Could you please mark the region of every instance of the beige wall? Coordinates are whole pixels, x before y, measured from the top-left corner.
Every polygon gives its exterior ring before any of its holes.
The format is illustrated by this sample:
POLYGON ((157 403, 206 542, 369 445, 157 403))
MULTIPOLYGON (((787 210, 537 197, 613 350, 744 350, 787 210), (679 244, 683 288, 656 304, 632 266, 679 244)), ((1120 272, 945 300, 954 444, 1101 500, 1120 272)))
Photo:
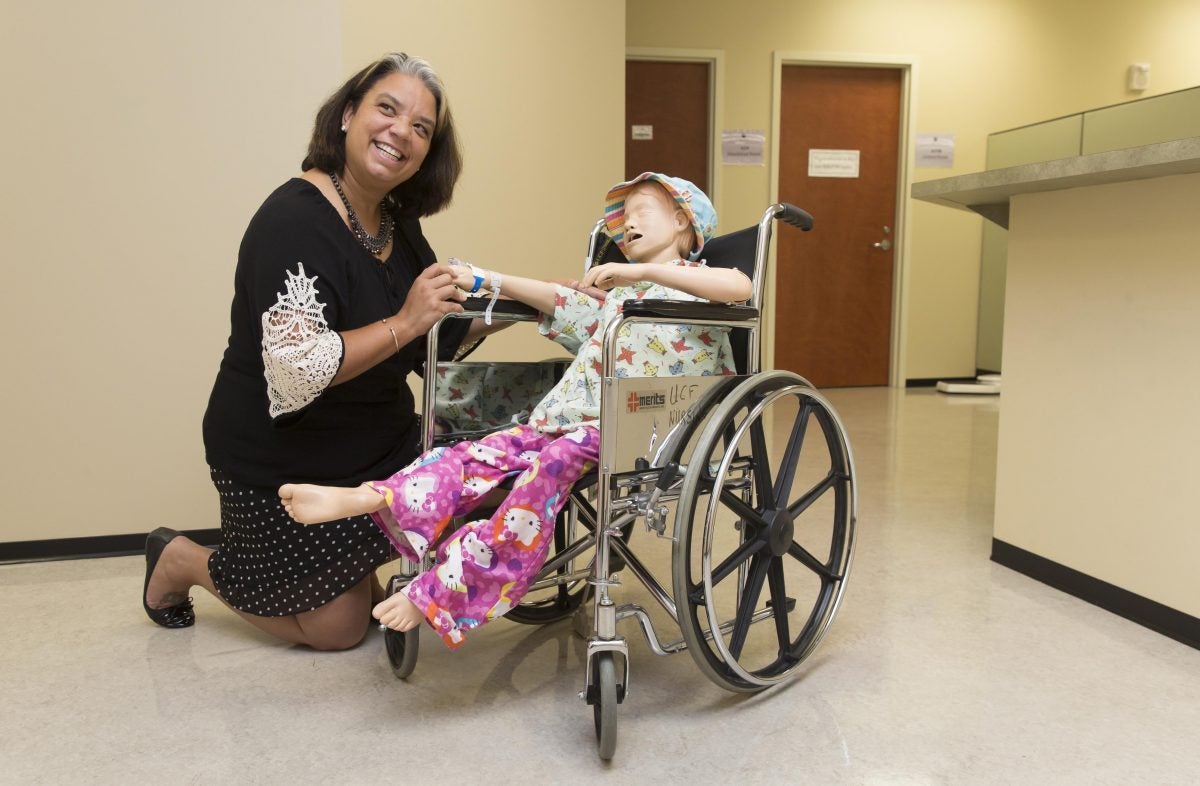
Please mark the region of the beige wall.
MULTIPOLYGON (((914 169, 914 181, 984 170, 987 133, 1200 83, 1200 48, 1195 46, 1194 30, 1200 29, 1200 4, 1183 0, 1157 0, 1137 4, 1110 0, 961 0, 845 0, 837 4, 812 0, 757 0, 732 4, 721 0, 643 0, 627 4, 627 42, 630 47, 676 47, 724 50, 724 112, 716 128, 772 128, 772 58, 774 52, 914 58, 917 65, 914 108, 915 132, 956 134, 955 169, 914 169), (1125 91, 1126 68, 1132 62, 1152 63, 1151 89, 1140 95, 1125 91)), ((981 219, 923 203, 912 203, 907 265, 907 300, 904 305, 905 363, 900 376, 913 379, 974 374, 981 219)), ((771 161, 766 168, 725 167, 718 192, 724 227, 751 224, 771 199, 771 161)), ((820 205, 811 205, 812 211, 819 221, 820 205)))
POLYGON ((1016 196, 1011 203, 1003 406, 998 446, 994 537, 1192 616, 1200 615, 1200 576, 1194 566, 1200 547, 1200 490, 1195 481, 1196 447, 1200 442, 1200 417, 1196 405, 1200 367, 1195 338, 1200 335, 1200 279, 1196 250, 1200 245, 1195 206, 1200 203, 1200 174, 1016 196))
POLYGON ((247 219, 269 190, 298 169, 315 106, 342 72, 336 33, 329 48, 305 52, 294 42, 311 40, 340 23, 336 1, 312 2, 295 12, 290 2, 178 4, 121 0, 96 4, 50 0, 41 3, 7 4, 0 36, 0 66, 8 107, 0 132, 5 164, 2 307, 5 370, 1 540, 12 541, 144 531, 162 523, 188 528, 214 526, 216 510, 200 444, 200 419, 228 332, 228 312, 236 250, 247 219))
POLYGON ((48 0, 37 3, 6 3, 0 33, 0 66, 9 108, 0 135, 6 155, 0 307, 6 373, 1 481, 6 508, 0 523, 0 542, 141 532, 163 523, 185 529, 217 526, 216 504, 203 459, 199 423, 226 338, 236 248, 251 213, 273 187, 297 172, 316 107, 349 73, 385 51, 404 49, 429 57, 444 75, 465 138, 467 170, 453 207, 427 224, 437 252, 545 275, 576 263, 606 186, 621 176, 620 113, 598 116, 589 106, 621 106, 623 85, 603 78, 620 72, 624 56, 624 12, 610 3, 520 0, 438 3, 313 0, 216 0, 201 4, 116 0, 100 4, 48 0))

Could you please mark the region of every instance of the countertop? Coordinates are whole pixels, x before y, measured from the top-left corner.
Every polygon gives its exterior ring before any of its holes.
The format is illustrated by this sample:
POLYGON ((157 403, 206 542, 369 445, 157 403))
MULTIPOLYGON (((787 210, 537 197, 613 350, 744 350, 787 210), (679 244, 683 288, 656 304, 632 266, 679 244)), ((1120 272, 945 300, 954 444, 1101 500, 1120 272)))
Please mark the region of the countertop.
POLYGON ((953 177, 914 183, 911 192, 913 198, 977 213, 1003 227, 1008 228, 1009 201, 1013 195, 1057 190, 1181 174, 1200 173, 1200 136, 1179 140, 986 171, 953 177))

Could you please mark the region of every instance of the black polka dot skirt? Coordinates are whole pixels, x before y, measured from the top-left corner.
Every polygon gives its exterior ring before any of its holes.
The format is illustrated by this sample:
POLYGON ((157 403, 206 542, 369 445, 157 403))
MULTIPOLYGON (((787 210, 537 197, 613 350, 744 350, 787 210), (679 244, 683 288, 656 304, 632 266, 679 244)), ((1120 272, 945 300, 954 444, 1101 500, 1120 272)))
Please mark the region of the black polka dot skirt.
POLYGON ((282 506, 275 490, 244 486, 219 470, 209 469, 220 498, 221 522, 221 543, 209 560, 210 573, 219 595, 236 609, 260 616, 287 616, 315 610, 357 584, 377 567, 393 558, 392 547, 370 518, 365 515, 307 527, 293 522, 282 506))

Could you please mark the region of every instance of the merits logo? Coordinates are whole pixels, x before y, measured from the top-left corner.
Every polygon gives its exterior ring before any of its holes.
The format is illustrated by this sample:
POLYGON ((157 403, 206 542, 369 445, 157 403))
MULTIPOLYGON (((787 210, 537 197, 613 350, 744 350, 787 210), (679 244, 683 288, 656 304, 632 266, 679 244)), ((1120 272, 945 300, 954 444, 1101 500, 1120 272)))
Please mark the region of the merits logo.
POLYGON ((665 394, 656 392, 645 394, 634 392, 630 392, 627 398, 627 412, 632 413, 643 410, 664 409, 666 405, 666 398, 665 394))

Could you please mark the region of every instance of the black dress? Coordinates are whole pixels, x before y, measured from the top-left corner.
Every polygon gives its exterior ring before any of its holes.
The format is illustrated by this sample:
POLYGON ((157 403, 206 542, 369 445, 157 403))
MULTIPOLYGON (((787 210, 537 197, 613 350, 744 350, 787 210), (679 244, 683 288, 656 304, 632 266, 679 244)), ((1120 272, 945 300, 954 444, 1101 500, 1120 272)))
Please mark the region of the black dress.
MULTIPOLYGON (((236 272, 229 341, 202 422, 206 455, 221 500, 222 539, 208 566, 221 598, 240 610, 263 616, 286 616, 316 609, 356 584, 393 555, 386 539, 366 515, 308 527, 291 522, 279 502, 276 488, 287 481, 349 486, 391 475, 416 457, 420 427, 408 381, 409 372, 422 370, 425 348, 423 339, 346 383, 328 386, 341 363, 341 332, 377 322, 398 312, 416 275, 436 259, 415 219, 398 221, 391 256, 383 263, 360 246, 335 209, 313 184, 295 177, 272 193, 252 218, 241 244, 236 272)), ((453 352, 469 321, 452 319, 443 332, 446 352, 453 352)))

